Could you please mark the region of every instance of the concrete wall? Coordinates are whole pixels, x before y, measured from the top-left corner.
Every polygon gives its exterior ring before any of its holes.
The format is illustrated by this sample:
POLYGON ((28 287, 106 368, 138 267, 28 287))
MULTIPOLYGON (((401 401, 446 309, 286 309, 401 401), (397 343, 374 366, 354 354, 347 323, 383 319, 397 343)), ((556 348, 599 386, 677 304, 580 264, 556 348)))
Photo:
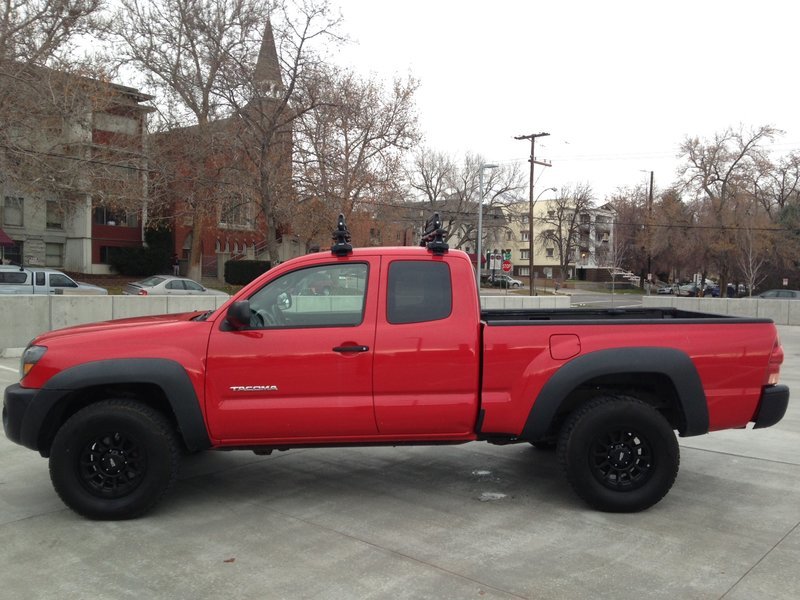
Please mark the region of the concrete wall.
MULTIPOLYGON (((202 296, 152 296, 146 297, 114 295, 107 296, 15 295, 1 295, 0 303, 0 354, 16 355, 36 336, 47 331, 87 323, 142 316, 216 309, 226 301, 228 297, 202 296)), ((489 309, 554 308, 569 308, 570 300, 568 296, 485 296, 481 298, 483 308, 489 309)), ((333 302, 332 298, 304 298, 303 301, 333 302)), ((351 307, 342 305, 343 310, 351 307)), ((347 301, 351 298, 340 298, 347 301)))
POLYGON ((171 296, 155 297, 121 296, 1 295, 0 301, 0 351, 10 356, 17 353, 14 349, 24 348, 36 336, 47 331, 80 324, 139 316, 217 309, 227 300, 227 296, 171 296))
POLYGON ((769 318, 779 325, 800 325, 800 301, 771 299, 747 298, 736 299, 722 298, 688 298, 668 296, 644 296, 643 301, 643 307, 673 307, 678 309, 724 315, 746 317, 769 318))

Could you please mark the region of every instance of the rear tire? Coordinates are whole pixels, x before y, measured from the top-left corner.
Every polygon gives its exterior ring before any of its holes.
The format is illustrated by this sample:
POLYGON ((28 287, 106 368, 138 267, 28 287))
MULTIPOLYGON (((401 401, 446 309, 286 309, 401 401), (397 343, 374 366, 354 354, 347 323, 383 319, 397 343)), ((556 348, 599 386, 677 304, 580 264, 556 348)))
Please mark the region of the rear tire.
POLYGON ((126 400, 105 400, 84 408, 68 419, 57 432, 52 445, 49 463, 51 480, 56 491, 66 505, 78 513, 91 519, 130 519, 144 514, 158 502, 174 482, 178 470, 180 449, 173 427, 164 415, 142 404, 126 400))
POLYGON ((675 433, 663 415, 651 406, 634 398, 622 396, 598 397, 580 409, 568 419, 562 430, 558 445, 559 459, 570 484, 577 494, 593 507, 606 512, 637 512, 653 506, 667 494, 675 481, 679 467, 679 449, 675 433))

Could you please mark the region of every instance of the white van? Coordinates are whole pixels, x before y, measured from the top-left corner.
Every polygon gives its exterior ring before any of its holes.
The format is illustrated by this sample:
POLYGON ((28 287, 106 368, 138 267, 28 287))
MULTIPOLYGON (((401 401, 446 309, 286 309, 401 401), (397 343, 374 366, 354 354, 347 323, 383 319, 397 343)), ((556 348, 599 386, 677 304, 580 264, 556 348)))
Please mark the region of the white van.
POLYGON ((107 295, 107 290, 98 286, 77 282, 62 272, 50 268, 26 267, 3 265, 0 269, 0 294, 53 294, 76 295, 107 295))

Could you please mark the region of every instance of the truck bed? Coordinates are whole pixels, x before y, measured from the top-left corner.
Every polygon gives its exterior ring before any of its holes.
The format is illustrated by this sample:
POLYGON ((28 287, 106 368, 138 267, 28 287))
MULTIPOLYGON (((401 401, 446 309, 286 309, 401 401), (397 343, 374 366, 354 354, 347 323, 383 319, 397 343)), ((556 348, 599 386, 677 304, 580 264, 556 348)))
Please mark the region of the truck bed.
POLYGON ((587 324, 604 324, 610 321, 621 321, 633 324, 660 322, 681 323, 770 323, 772 319, 760 318, 747 318, 689 311, 666 307, 664 308, 620 308, 598 309, 587 308, 579 309, 497 309, 481 311, 481 320, 488 325, 523 325, 541 322, 564 322, 581 321, 587 324))

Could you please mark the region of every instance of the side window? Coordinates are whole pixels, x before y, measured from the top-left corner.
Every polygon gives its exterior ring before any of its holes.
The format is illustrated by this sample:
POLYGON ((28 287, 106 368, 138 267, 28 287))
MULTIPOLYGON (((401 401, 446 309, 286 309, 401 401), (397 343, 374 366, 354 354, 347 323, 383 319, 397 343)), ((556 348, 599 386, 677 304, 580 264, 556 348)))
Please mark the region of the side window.
POLYGON ((54 273, 50 275, 50 283, 51 287, 63 287, 76 288, 77 284, 68 277, 62 274, 54 273))
POLYGON ((197 291, 199 292, 204 290, 204 288, 200 285, 192 281, 188 280, 183 280, 183 282, 185 289, 193 291, 197 291))
POLYGON ((363 321, 368 265, 361 263, 349 263, 306 268, 288 273, 264 286, 249 299, 252 313, 251 328, 271 328, 353 326, 359 325, 363 321))
POLYGON ((27 279, 27 273, 19 271, 13 271, 9 272, 0 272, 0 283, 17 284, 24 284, 27 279))
POLYGON ((443 319, 448 317, 452 310, 452 291, 450 271, 447 264, 439 262, 405 261, 396 261, 391 263, 388 276, 387 317, 388 322, 394 324, 416 323, 443 319))
POLYGON ((40 286, 42 286, 46 285, 45 273, 43 272, 36 272, 35 275, 35 285, 40 286))
POLYGON ((166 286, 167 289, 176 290, 183 290, 184 288, 183 282, 180 280, 174 280, 169 282, 168 282, 166 286))

